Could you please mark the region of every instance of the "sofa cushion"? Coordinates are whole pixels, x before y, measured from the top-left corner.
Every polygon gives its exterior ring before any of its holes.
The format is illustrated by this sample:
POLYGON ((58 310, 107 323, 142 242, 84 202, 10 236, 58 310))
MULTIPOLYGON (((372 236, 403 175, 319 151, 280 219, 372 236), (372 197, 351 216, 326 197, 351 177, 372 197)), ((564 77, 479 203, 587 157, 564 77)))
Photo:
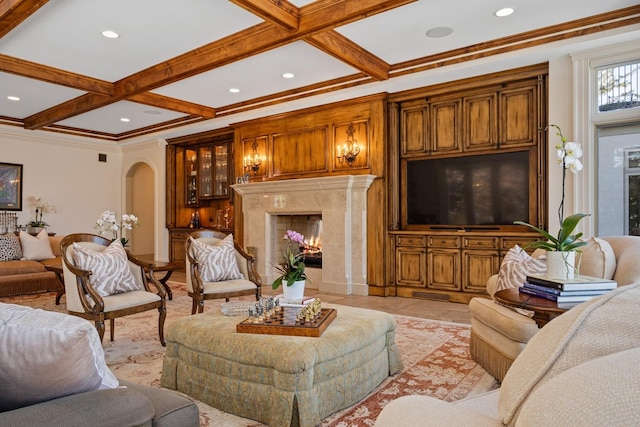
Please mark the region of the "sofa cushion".
POLYGON ((23 231, 19 231, 19 238, 24 258, 27 259, 37 261, 55 258, 51 248, 48 233, 44 228, 35 237, 23 231))
POLYGON ((93 390, 118 387, 118 381, 105 363, 103 349, 96 329, 88 321, 74 316, 17 305, 0 303, 0 384, 0 411, 6 411, 64 396, 93 390))
POLYGON ((516 288, 522 286, 526 279, 526 275, 537 274, 542 274, 546 273, 546 260, 537 257, 533 257, 517 245, 516 245, 508 251, 503 260, 498 273, 496 292, 503 289, 516 288))
POLYGON ((12 261, 4 261, 0 263, 0 276, 9 276, 25 274, 36 273, 41 273, 46 271, 44 266, 39 262, 35 261, 23 260, 18 261, 13 259, 12 261))
POLYGON ((593 237, 588 240, 588 244, 581 249, 581 255, 579 268, 580 274, 588 276, 603 278, 608 280, 612 279, 616 270, 616 257, 610 244, 605 240, 593 237))
POLYGON ((8 233, 0 235, 0 261, 19 260, 23 256, 19 238, 13 233, 8 233))
POLYGON ((90 280, 96 291, 102 296, 107 296, 120 293, 144 290, 136 281, 130 269, 127 255, 125 250, 120 241, 116 239, 107 247, 101 252, 92 250, 74 242, 73 245, 73 256, 76 266, 81 269, 91 271, 92 273, 90 280))
POLYGON ((609 242, 616 256, 616 270, 613 279, 617 281, 618 286, 626 285, 640 281, 640 262, 638 262, 638 254, 640 251, 640 236, 611 236, 602 238, 609 242))
POLYGON ((198 262, 201 278, 204 282, 213 282, 238 279, 244 279, 239 270, 235 254, 233 235, 229 234, 223 239, 213 245, 205 243, 191 237, 194 256, 198 262))
POLYGON ((634 348, 595 359, 570 368, 551 379, 541 387, 537 388, 523 404, 516 426, 546 425, 563 426, 628 426, 637 425, 640 418, 640 368, 640 348, 634 348))
POLYGON ((637 308, 637 304, 640 299, 640 282, 626 286, 619 287, 608 293, 581 304, 552 320, 533 337, 508 371, 502 384, 499 400, 499 408, 500 419, 506 426, 514 423, 521 406, 532 392, 560 373, 572 367, 606 355, 640 346, 640 312, 637 308))

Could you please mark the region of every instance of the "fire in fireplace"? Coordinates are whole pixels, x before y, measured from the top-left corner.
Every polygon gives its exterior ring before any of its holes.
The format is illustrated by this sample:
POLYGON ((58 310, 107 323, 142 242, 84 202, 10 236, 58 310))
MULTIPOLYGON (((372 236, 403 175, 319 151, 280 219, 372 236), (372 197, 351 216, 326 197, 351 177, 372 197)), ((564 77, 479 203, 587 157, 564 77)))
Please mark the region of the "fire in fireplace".
POLYGON ((306 267, 317 268, 322 268, 322 251, 321 238, 317 236, 313 236, 304 240, 304 245, 300 249, 303 254, 304 263, 306 267))
MULTIPOLYGON (((288 229, 297 231, 304 235, 304 244, 299 247, 300 252, 303 253, 305 266, 312 268, 322 268, 322 216, 317 214, 293 214, 291 215, 278 215, 277 221, 278 235, 284 235, 288 229)), ((287 245, 281 241, 279 253, 287 249, 282 245, 287 245)))

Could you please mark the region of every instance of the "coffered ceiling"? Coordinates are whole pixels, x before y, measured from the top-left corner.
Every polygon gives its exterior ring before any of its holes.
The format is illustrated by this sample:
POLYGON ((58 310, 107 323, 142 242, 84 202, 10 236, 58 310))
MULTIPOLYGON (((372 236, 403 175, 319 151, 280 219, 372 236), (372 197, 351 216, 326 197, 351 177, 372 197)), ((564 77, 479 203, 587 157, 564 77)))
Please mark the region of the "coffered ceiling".
POLYGON ((0 0, 0 124, 96 137, 117 142, 227 116, 310 97, 328 96, 359 86, 374 94, 381 83, 465 62, 636 25, 640 23, 640 5, 637 0, 579 1, 575 0, 211 0, 0 0), (500 19, 493 13, 506 6, 514 8, 514 14, 500 19), (109 39, 100 33, 105 30, 117 31, 119 38, 109 39), (284 78, 283 73, 292 73, 294 78, 284 78))

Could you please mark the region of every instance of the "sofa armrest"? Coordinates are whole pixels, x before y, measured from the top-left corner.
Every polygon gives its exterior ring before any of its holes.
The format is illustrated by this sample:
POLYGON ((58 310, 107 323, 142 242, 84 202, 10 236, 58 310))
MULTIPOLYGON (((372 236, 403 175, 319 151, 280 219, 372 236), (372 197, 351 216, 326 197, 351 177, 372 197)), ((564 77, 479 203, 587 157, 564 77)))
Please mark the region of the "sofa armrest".
POLYGON ((53 253, 55 257, 61 256, 61 253, 60 242, 64 236, 62 235, 57 235, 55 236, 49 236, 49 240, 51 248, 53 253))
POLYGON ((155 411, 151 401, 140 392, 127 388, 116 388, 76 394, 5 412, 0 413, 0 425, 31 426, 53 426, 74 425, 109 426, 144 425, 151 426, 155 411))

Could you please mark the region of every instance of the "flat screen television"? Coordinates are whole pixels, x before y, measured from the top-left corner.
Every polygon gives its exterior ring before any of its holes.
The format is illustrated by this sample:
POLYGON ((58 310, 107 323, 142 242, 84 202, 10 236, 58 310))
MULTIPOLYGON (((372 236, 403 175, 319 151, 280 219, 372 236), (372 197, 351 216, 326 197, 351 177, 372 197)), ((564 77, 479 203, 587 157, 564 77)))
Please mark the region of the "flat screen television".
POLYGON ((451 227, 494 227, 513 224, 516 220, 529 221, 529 175, 529 150, 513 152, 446 158, 437 158, 406 161, 406 222, 408 226, 430 226, 426 228, 451 227))

